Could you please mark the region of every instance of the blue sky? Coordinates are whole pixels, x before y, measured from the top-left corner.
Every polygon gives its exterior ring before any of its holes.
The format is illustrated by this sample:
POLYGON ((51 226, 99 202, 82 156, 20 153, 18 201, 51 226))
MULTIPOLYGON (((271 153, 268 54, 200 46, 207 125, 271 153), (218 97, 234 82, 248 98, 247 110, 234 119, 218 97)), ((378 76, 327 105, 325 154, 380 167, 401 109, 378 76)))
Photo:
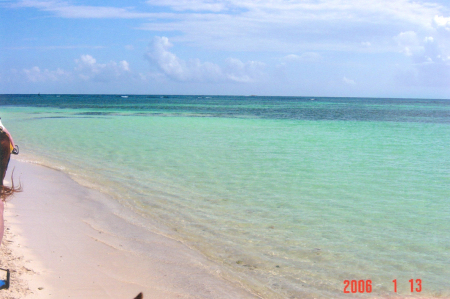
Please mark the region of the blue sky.
POLYGON ((450 5, 448 1, 372 0, 154 0, 129 1, 35 0, 12 1, 0 0, 0 93, 97 93, 120 94, 194 94, 324 96, 450 98, 450 5))

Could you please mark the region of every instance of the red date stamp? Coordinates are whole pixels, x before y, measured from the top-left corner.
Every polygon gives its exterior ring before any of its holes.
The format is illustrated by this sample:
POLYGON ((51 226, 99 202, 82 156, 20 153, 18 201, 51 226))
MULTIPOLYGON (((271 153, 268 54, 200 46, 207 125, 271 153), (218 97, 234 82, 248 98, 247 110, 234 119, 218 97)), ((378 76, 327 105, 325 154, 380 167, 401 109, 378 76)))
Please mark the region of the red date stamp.
POLYGON ((363 293, 371 293, 372 291, 372 281, 370 280, 344 280, 344 293, 358 293, 356 292, 363 293))
MULTIPOLYGON (((422 290, 422 280, 420 279, 409 279, 410 287, 411 292, 421 292, 422 290)), ((392 281, 394 285, 394 292, 397 292, 397 279, 395 279, 392 281)))
MULTIPOLYGON (((366 280, 344 280, 344 287, 343 292, 348 294, 353 293, 371 293, 373 290, 372 285, 372 281, 368 279, 366 280)), ((410 287, 410 291, 413 292, 421 292, 422 290, 422 280, 420 279, 410 279, 409 281, 410 287)), ((393 284, 393 291, 397 293, 397 279, 393 279, 395 280, 392 280, 393 284)))

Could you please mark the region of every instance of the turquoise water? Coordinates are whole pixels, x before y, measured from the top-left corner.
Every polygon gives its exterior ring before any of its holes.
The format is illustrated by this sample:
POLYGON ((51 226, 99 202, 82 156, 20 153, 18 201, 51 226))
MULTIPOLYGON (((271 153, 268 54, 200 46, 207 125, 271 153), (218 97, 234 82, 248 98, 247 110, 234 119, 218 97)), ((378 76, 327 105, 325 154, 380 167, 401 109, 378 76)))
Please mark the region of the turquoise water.
POLYGON ((87 95, 35 96, 0 95, 0 116, 22 150, 19 157, 63 170, 79 181, 112 195, 126 206, 146 215, 173 231, 173 235, 201 251, 228 271, 228 278, 236 280, 267 298, 332 298, 397 296, 430 297, 450 297, 450 154, 450 100, 314 98, 167 96, 91 96, 87 95), (344 294, 344 280, 368 280, 372 281, 372 293, 344 294), (422 279, 422 292, 411 292, 409 279, 422 279), (393 279, 397 279, 397 293, 394 293, 393 279))

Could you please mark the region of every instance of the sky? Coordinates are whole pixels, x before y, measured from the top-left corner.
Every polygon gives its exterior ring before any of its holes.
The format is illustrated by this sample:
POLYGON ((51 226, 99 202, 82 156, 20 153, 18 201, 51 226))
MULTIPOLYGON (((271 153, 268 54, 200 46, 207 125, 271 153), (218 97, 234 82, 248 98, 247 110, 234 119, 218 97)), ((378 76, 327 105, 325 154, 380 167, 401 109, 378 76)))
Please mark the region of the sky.
POLYGON ((450 3, 446 0, 246 0, 147 0, 111 1, 89 0, 0 0, 0 93, 83 94, 157 94, 240 95, 367 97, 420 98, 437 98, 450 99, 450 3))

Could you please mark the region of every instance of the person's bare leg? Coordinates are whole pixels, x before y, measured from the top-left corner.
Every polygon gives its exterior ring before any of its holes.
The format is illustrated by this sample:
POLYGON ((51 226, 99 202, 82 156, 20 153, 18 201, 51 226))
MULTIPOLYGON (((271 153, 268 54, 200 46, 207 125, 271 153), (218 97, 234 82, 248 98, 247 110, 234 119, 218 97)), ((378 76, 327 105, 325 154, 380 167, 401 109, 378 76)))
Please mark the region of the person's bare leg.
POLYGON ((4 210, 4 201, 0 199, 0 246, 2 241, 4 232, 4 216, 3 218, 4 210))

